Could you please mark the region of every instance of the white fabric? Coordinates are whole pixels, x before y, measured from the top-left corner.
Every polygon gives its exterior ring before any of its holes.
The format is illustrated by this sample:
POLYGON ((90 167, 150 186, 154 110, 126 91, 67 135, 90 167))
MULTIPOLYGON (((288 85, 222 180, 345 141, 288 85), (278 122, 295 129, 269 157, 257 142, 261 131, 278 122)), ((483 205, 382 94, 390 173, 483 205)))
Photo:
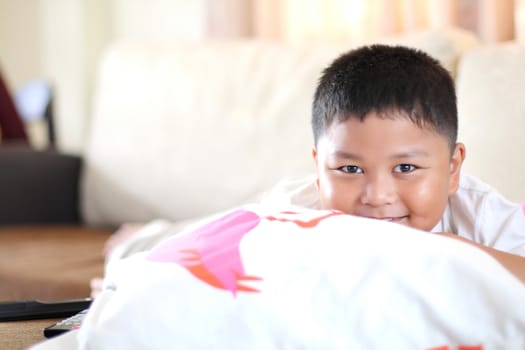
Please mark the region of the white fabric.
POLYGON ((521 205, 510 201, 506 199, 492 187, 472 176, 461 175, 459 190, 450 199, 442 220, 433 231, 451 232, 479 243, 496 249, 525 257, 525 217, 521 205))
POLYGON ((265 349, 403 349, 458 348, 462 346, 477 346, 484 349, 524 349, 525 343, 525 286, 488 255, 465 243, 390 223, 320 211, 306 211, 296 214, 276 213, 257 205, 230 212, 227 216, 195 231, 175 236, 150 251, 122 260, 116 282, 116 290, 106 290, 94 303, 83 326, 76 334, 79 349, 265 349), (188 269, 201 263, 216 279, 192 273, 188 269), (184 255, 195 250, 198 260, 184 255), (213 287, 213 281, 221 282, 213 287))
MULTIPOLYGON (((441 220, 431 232, 450 232, 478 243, 504 251, 525 257, 525 216, 520 204, 511 202, 504 198, 492 187, 480 180, 472 176, 461 174, 458 191, 450 198, 441 220)), ((320 209, 320 201, 318 191, 315 182, 315 174, 303 178, 284 180, 262 200, 265 205, 283 209, 288 206, 298 206, 313 209, 320 209)))
MULTIPOLYGON (((140 43, 116 43, 109 48, 101 64, 96 85, 94 112, 90 126, 82 178, 82 217, 89 225, 118 225, 124 222, 143 222, 159 218, 182 220, 203 216, 251 201, 253 195, 266 190, 284 176, 299 176, 307 174, 314 169, 310 154, 312 143, 310 120, 312 98, 321 70, 340 54, 354 47, 356 43, 296 46, 268 42, 236 41, 156 45, 140 43)), ((458 57, 477 43, 471 34, 451 30, 419 33, 377 41, 392 44, 403 44, 421 49, 438 59, 448 69, 454 72, 458 57)))

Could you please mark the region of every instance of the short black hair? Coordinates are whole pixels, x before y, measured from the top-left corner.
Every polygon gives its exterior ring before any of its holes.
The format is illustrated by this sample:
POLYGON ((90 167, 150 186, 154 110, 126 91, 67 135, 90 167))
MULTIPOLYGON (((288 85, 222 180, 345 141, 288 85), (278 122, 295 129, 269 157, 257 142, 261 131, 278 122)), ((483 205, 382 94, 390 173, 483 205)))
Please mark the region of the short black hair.
POLYGON ((335 121, 343 122, 351 118, 364 119, 369 112, 376 112, 380 116, 387 116, 391 111, 401 112, 418 126, 428 128, 447 138, 452 152, 457 138, 457 103, 454 82, 450 74, 438 61, 422 51, 402 46, 372 45, 357 48, 342 55, 333 61, 322 73, 314 97, 311 122, 316 146, 320 137, 335 121))

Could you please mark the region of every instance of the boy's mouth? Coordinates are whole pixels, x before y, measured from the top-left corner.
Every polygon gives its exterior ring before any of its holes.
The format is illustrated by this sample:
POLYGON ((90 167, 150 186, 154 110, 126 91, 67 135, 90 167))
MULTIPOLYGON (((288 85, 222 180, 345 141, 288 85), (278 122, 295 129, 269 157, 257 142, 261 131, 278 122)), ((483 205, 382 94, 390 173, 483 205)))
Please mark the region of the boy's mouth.
POLYGON ((390 222, 399 223, 408 217, 409 216, 400 216, 398 217, 366 217, 368 218, 376 220, 386 221, 390 222))

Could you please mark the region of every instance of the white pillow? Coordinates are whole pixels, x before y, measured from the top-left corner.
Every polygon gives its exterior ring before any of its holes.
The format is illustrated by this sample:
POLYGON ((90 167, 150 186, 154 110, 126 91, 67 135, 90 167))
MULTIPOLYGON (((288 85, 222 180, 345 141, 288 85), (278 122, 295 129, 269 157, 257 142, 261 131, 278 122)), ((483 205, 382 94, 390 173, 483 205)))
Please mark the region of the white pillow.
POLYGON ((78 336, 80 348, 85 349, 299 349, 405 349, 458 348, 462 346, 479 346, 472 349, 525 349, 525 286, 485 253, 467 244, 434 234, 422 232, 399 225, 325 211, 306 211, 295 213, 271 213, 260 207, 250 206, 237 209, 190 232, 185 232, 158 245, 150 251, 122 260, 119 272, 113 276, 117 290, 106 290, 94 303, 78 336))

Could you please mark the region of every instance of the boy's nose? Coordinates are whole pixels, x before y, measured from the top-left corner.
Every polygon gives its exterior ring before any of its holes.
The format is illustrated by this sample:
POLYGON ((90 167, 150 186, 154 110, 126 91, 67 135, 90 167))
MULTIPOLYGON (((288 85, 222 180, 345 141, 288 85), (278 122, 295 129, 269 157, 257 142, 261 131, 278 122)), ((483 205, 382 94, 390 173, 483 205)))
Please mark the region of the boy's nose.
POLYGON ((387 177, 380 177, 376 176, 368 180, 365 185, 362 191, 361 196, 361 202, 366 205, 377 207, 389 204, 392 204, 395 200, 395 187, 391 179, 387 177))

